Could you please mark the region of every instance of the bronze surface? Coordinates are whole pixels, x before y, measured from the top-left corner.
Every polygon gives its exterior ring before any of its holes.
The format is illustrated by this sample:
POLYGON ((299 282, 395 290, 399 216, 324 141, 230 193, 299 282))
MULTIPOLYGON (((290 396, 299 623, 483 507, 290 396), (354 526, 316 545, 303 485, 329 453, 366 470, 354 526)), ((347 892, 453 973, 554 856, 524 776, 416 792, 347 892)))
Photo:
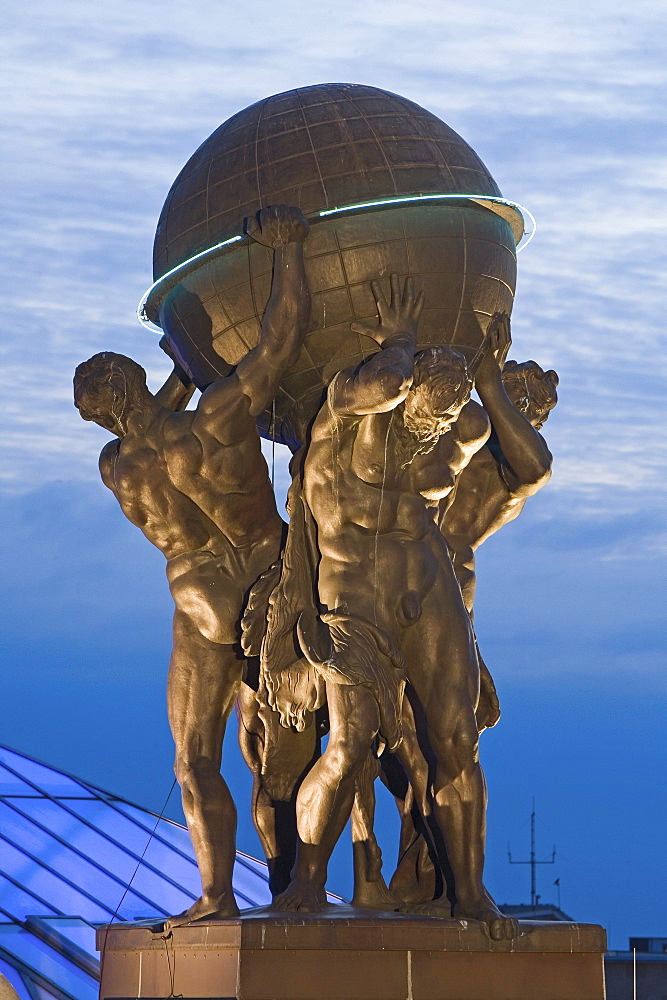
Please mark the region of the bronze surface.
MULTIPOLYGON (((361 366, 337 373, 312 427, 302 472, 301 493, 307 516, 316 526, 315 602, 307 589, 291 602, 293 568, 286 566, 271 598, 274 607, 291 606, 299 617, 287 622, 302 657, 287 668, 290 682, 279 689, 271 650, 277 625, 270 617, 261 664, 271 707, 288 717, 298 711, 314 711, 326 697, 331 728, 327 748, 303 780, 296 799, 299 844, 290 887, 275 900, 278 908, 312 911, 323 905, 328 859, 354 806, 369 816, 364 826, 372 830, 372 786, 360 795, 359 779, 377 738, 398 757, 424 810, 435 816, 446 857, 441 870, 450 874, 438 900, 428 904, 434 912, 485 921, 494 937, 513 936, 516 922, 503 916, 483 884, 486 790, 478 755, 479 663, 470 621, 446 544, 434 521, 439 502, 453 494, 457 478, 490 436, 490 421, 482 407, 470 399, 471 382, 464 357, 447 347, 430 348, 415 355, 424 291, 415 297, 414 281, 391 275, 391 298, 386 299, 377 281, 372 286, 379 322, 373 327, 354 323, 352 329, 374 339, 381 349, 361 366), (418 723, 403 696, 406 686, 421 708, 418 723), (301 702, 302 690, 312 691, 311 701, 301 702)), ((399 909, 377 871, 377 852, 372 846, 365 889, 354 897, 378 908, 399 909)), ((490 365, 497 367, 496 321, 488 332, 490 365)), ((358 830, 355 838, 361 847, 367 838, 358 830)), ((297 526, 292 520, 287 542, 297 526)))
POLYGON ((98 945, 106 944, 100 997, 138 996, 157 997, 174 993, 188 997, 236 997, 245 1000, 393 1000, 536 1000, 604 1000, 603 957, 606 944, 604 931, 596 925, 520 923, 520 934, 512 941, 493 942, 477 925, 431 918, 353 911, 347 907, 332 907, 326 915, 288 918, 251 910, 239 920, 209 922, 176 929, 168 942, 148 929, 120 923, 98 931, 98 945))
MULTIPOLYGON (((517 363, 505 360, 511 344, 510 322, 507 314, 496 314, 488 328, 489 350, 476 372, 475 385, 490 420, 491 435, 457 476, 455 490, 439 501, 437 520, 448 545, 464 604, 472 620, 476 580, 475 551, 485 540, 519 516, 527 500, 545 486, 550 479, 552 458, 539 431, 556 402, 557 374, 552 371, 546 373, 534 362, 517 363)), ((414 903, 427 903, 433 896, 439 878, 433 858, 438 852, 425 834, 424 823, 407 800, 402 810, 401 858, 390 887, 402 898, 414 903)), ((480 683, 475 713, 478 732, 494 726, 500 718, 500 705, 493 679, 477 647, 480 683)), ((443 873, 447 865, 446 858, 440 857, 440 867, 443 873)), ((385 766, 391 765, 384 755, 385 766)))
POLYGON ((131 359, 108 352, 95 356, 77 368, 74 381, 75 403, 82 416, 119 435, 101 451, 100 468, 103 481, 114 494, 125 514, 166 555, 169 586, 175 605, 172 652, 167 693, 170 725, 176 746, 175 771, 182 791, 182 802, 202 880, 202 896, 185 913, 171 918, 170 925, 211 915, 226 916, 238 913, 231 882, 235 853, 236 809, 220 771, 225 726, 241 684, 244 663, 240 647, 240 620, 247 590, 279 555, 284 525, 278 514, 267 466, 261 452, 256 417, 273 399, 280 374, 293 362, 308 324, 310 300, 303 265, 302 245, 309 227, 298 208, 279 206, 262 210, 251 227, 253 238, 272 248, 274 260, 272 288, 258 344, 229 375, 211 384, 193 411, 183 410, 194 388, 178 364, 169 380, 155 396, 147 388, 145 371, 131 359))
POLYGON ((479 157, 463 139, 436 116, 403 97, 373 87, 333 83, 287 91, 254 104, 226 121, 201 145, 181 171, 168 194, 157 227, 154 249, 154 274, 156 278, 199 251, 239 233, 243 218, 254 215, 259 206, 275 204, 297 205, 307 217, 324 209, 400 195, 455 193, 499 196, 499 189, 479 157))
MULTIPOLYGON (((507 362, 515 271, 515 238, 507 219, 468 201, 375 208, 312 222, 304 217, 336 200, 415 192, 497 193, 493 180, 469 147, 440 121, 404 99, 371 88, 329 85, 272 97, 222 125, 184 168, 167 200, 156 238, 156 274, 237 230, 245 214, 245 240, 200 263, 167 288, 160 309, 164 347, 176 362, 171 376, 155 396, 147 390, 144 370, 129 358, 105 352, 77 368, 74 399, 81 414, 119 436, 101 452, 101 476, 127 516, 164 555, 175 609, 168 700, 184 809, 202 879, 202 895, 189 910, 167 920, 162 943, 236 927, 220 958, 230 976, 246 975, 247 996, 268 996, 260 953, 289 939, 331 972, 339 997, 350 996, 383 960, 374 953, 379 935, 400 979, 411 960, 398 928, 421 933, 412 995, 427 997, 444 951, 485 953, 473 968, 458 958, 449 967, 450 984, 484 982, 492 955, 513 993, 519 952, 547 989, 552 961, 537 960, 539 929, 528 930, 500 911, 484 883, 486 787, 479 758, 479 734, 499 720, 499 699, 473 632, 475 550, 515 516, 549 479, 552 458, 539 431, 556 401, 557 376, 533 362, 507 362), (252 937, 254 922, 205 922, 237 916, 231 881, 237 811, 219 769, 225 724, 236 698, 242 753, 253 774, 252 815, 266 855, 275 909, 294 916, 260 920, 262 937, 245 972, 240 954, 252 937), (368 925, 330 910, 325 890, 329 857, 351 817, 356 910, 378 912, 368 925), (380 774, 399 804, 402 828, 398 867, 388 887, 374 828, 375 781, 380 774), (270 431, 293 446, 288 528, 279 517, 259 435, 270 431), (339 971, 330 955, 345 947, 350 961, 339 971), (195 409, 185 410, 196 384, 203 391, 195 409)), ((286 957, 283 987, 296 996, 311 996, 290 965, 286 957)), ((154 955, 154 996, 165 991, 154 955)))
MULTIPOLYGON (((457 134, 432 114, 404 99, 370 87, 332 84, 279 94, 233 117, 209 137, 182 170, 166 200, 156 234, 154 257, 155 278, 202 250, 243 231, 243 221, 263 204, 284 203, 298 205, 311 221, 312 231, 306 249, 306 266, 313 302, 310 327, 300 356, 281 381, 276 400, 276 438, 288 442, 295 432, 291 424, 313 418, 334 371, 363 361, 376 349, 371 339, 350 332, 350 322, 371 320, 376 311, 368 282, 393 273, 413 275, 428 295, 418 346, 446 343, 463 352, 474 369, 489 319, 497 311, 511 312, 516 276, 515 238, 508 222, 485 207, 465 201, 384 207, 320 219, 319 210, 378 198, 434 193, 500 195, 497 186, 475 153, 457 134)), ((270 287, 271 257, 262 247, 246 239, 183 276, 150 317, 161 326, 200 388, 228 372, 256 342, 270 287)), ((268 437, 271 417, 267 410, 259 424, 268 437)))

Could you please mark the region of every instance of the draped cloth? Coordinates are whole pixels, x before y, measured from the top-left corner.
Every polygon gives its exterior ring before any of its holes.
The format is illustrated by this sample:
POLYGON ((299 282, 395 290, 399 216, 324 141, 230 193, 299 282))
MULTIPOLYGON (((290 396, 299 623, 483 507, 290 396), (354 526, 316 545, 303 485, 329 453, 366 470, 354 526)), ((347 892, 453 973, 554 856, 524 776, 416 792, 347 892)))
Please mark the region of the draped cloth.
MULTIPOLYGON (((317 579, 319 560, 316 523, 302 493, 299 456, 294 457, 295 474, 288 495, 289 527, 283 555, 257 582, 250 592, 242 624, 242 643, 246 655, 260 655, 260 701, 265 698, 269 707, 278 713, 280 725, 302 731, 309 722, 309 715, 325 704, 325 682, 364 686, 370 690, 378 704, 382 738, 390 749, 395 749, 401 741, 401 706, 406 676, 403 656, 388 635, 375 625, 353 615, 321 612, 317 592, 317 579)), ((268 739, 264 754, 263 772, 269 769, 275 748, 268 739)))

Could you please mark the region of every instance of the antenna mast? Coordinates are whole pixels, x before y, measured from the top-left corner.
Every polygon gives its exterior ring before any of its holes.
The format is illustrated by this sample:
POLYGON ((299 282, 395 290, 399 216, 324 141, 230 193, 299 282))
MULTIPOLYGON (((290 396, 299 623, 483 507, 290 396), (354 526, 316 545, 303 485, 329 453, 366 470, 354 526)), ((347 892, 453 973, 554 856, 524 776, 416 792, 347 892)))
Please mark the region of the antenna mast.
POLYGON ((536 866, 542 864, 555 864, 556 849, 555 844, 552 851, 552 856, 550 860, 536 860, 535 835, 535 820, 536 816, 535 807, 535 800, 533 799, 531 818, 531 841, 530 860, 521 861, 512 859, 509 843, 508 844, 508 856, 510 864, 529 864, 531 867, 531 906, 536 907, 538 897, 536 891, 536 866))

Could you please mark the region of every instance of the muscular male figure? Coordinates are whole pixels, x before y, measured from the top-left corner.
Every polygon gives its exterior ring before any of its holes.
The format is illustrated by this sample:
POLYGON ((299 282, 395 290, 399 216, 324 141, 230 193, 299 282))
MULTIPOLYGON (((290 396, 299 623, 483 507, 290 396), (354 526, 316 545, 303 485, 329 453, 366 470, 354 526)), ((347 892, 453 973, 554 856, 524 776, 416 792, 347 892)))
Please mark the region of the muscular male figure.
MULTIPOLYGON (((458 476, 455 490, 439 501, 438 522, 452 552, 454 569, 462 591, 464 602, 472 618, 475 588, 475 550, 492 534, 519 515, 527 499, 542 488, 550 478, 551 456, 539 431, 556 401, 557 374, 552 371, 544 372, 533 360, 520 364, 505 361, 511 342, 509 316, 497 313, 492 319, 488 331, 488 350, 476 373, 475 384, 492 425, 491 436, 484 446, 476 452, 458 476)), ((414 823, 416 817, 423 828, 423 820, 409 798, 402 811, 401 860, 391 883, 392 890, 410 899, 429 898, 436 876, 424 842, 417 833, 414 823)), ((481 687, 476 715, 479 732, 499 721, 500 710, 493 680, 478 651, 481 687)), ((385 765, 392 764, 384 755, 385 765)))
POLYGON ((440 502, 439 523, 452 551, 455 572, 460 583, 466 607, 472 613, 476 581, 474 552, 490 536, 519 516, 527 499, 539 491, 550 479, 552 457, 539 431, 557 402, 558 377, 555 371, 545 371, 533 361, 504 363, 511 342, 509 317, 505 314, 494 315, 490 329, 491 348, 477 371, 475 385, 491 421, 492 434, 485 446, 477 452, 459 478, 454 498, 440 502))
POLYGON ((299 209, 276 206, 261 211, 248 230, 254 238, 274 248, 273 283, 258 342, 230 375, 215 382, 204 391, 195 411, 175 412, 147 389, 145 371, 129 358, 109 352, 97 355, 78 367, 74 378, 75 403, 84 419, 94 421, 119 436, 101 452, 100 468, 103 481, 115 495, 124 513, 167 558, 167 577, 176 608, 173 623, 173 644, 168 683, 168 713, 176 748, 175 771, 181 787, 183 806, 202 881, 202 895, 187 911, 167 920, 166 929, 198 919, 225 917, 238 914, 231 883, 235 852, 236 809, 220 770, 225 725, 241 683, 240 619, 246 593, 255 580, 278 557, 283 531, 255 421, 275 396, 281 375, 295 362, 309 324, 310 302, 303 263, 303 244, 309 228, 299 209))
POLYGON ((422 707, 435 759, 434 810, 445 841, 456 888, 455 915, 487 921, 495 938, 513 933, 513 923, 502 916, 482 885, 486 788, 478 759, 475 711, 479 690, 479 672, 473 634, 446 543, 435 522, 435 507, 453 488, 458 474, 489 436, 490 426, 483 408, 469 400, 470 384, 463 356, 445 347, 430 348, 415 357, 417 326, 424 296, 415 299, 412 279, 406 279, 402 296, 398 276, 391 276, 391 302, 387 304, 377 282, 372 284, 380 321, 376 329, 353 323, 353 329, 376 340, 382 349, 357 369, 340 372, 330 385, 327 400, 315 421, 304 467, 304 496, 317 526, 320 617, 312 622, 303 617, 298 628, 302 650, 325 681, 331 728, 327 749, 303 781, 296 804, 300 843, 291 886, 277 902, 287 908, 317 909, 323 900, 328 859, 350 813, 358 775, 378 733, 400 754, 403 687, 407 677, 422 707))

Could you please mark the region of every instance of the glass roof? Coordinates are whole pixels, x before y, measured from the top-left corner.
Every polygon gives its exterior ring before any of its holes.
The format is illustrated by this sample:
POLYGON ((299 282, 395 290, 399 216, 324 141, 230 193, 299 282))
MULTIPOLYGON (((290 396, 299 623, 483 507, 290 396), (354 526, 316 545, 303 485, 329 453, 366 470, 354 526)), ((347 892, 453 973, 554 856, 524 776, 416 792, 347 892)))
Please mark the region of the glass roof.
MULTIPOLYGON (((200 892, 199 878, 187 829, 77 778, 47 766, 0 745, 0 970, 23 1000, 97 1000, 100 963, 95 948, 95 926, 101 923, 164 916, 187 908, 200 892)), ((271 903, 266 865, 237 851, 233 885, 240 909, 271 903)))

